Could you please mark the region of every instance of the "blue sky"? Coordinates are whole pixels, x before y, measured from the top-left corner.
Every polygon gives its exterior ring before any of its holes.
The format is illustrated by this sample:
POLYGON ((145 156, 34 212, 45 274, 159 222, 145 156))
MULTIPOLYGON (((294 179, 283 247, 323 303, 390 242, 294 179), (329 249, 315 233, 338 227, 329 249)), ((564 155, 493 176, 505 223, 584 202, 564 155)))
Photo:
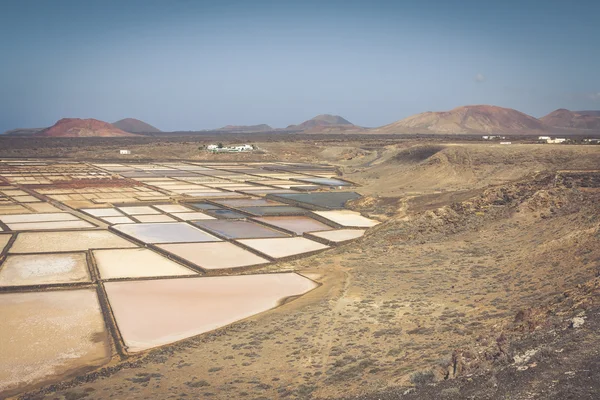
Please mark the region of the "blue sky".
POLYGON ((223 126, 266 123, 277 128, 300 122, 322 113, 338 114, 360 126, 380 126, 419 112, 445 110, 465 104, 490 104, 514 108, 538 117, 558 108, 600 109, 600 1, 509 0, 499 1, 444 0, 394 1, 311 1, 214 0, 136 1, 0 0, 0 132, 17 127, 46 127, 63 117, 95 118, 112 122, 125 117, 139 118, 164 130, 200 130, 223 126))

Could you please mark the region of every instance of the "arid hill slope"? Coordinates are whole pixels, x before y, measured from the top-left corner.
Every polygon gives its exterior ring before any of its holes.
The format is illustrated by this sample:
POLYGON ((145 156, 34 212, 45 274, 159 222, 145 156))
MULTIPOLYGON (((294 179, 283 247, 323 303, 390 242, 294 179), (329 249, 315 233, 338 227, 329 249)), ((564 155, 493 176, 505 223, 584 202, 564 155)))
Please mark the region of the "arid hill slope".
POLYGON ((549 126, 563 128, 588 129, 600 129, 600 112, 588 111, 579 112, 577 111, 572 111, 565 109, 558 109, 539 119, 544 123, 549 126))
POLYGON ((137 119, 131 118, 126 118, 115 122, 112 125, 117 128, 127 132, 134 133, 156 133, 161 132, 161 130, 143 121, 137 119))
POLYGON ((111 137, 132 136, 136 136, 135 134, 123 131, 106 122, 94 119, 63 118, 54 125, 39 132, 34 135, 40 137, 111 137))
POLYGON ((397 133, 424 133, 457 134, 497 133, 516 134, 532 134, 543 133, 546 128, 541 121, 533 117, 513 109, 484 105, 473 105, 459 107, 446 112, 427 112, 418 114, 378 128, 372 129, 372 133, 390 134, 397 133))

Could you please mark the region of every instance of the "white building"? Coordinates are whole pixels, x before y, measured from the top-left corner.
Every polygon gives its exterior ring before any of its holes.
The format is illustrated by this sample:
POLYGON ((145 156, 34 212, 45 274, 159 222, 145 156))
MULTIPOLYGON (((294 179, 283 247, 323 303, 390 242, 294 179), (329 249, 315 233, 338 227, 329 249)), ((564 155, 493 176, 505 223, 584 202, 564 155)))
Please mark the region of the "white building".
POLYGON ((130 155, 131 153, 131 151, 129 150, 122 149, 124 150, 120 150, 120 154, 123 155, 130 155))
POLYGON ((225 146, 219 147, 218 145, 210 144, 212 145, 208 145, 206 149, 209 151, 216 152, 247 152, 255 150, 253 149, 255 148, 251 145, 247 144, 229 147, 225 146))
POLYGON ((235 146, 234 148, 238 151, 252 151, 253 149, 253 147, 251 145, 246 144, 239 146, 235 146))
POLYGON ((513 143, 509 141, 503 141, 505 142, 500 142, 501 145, 509 145, 513 143))
POLYGON ((548 136, 540 136, 539 135, 538 140, 542 141, 546 141, 550 139, 552 139, 548 136))
POLYGON ((567 139, 565 138, 557 138, 555 139, 547 139, 547 141, 546 142, 550 144, 558 144, 566 142, 567 139))
POLYGON ((485 140, 497 140, 499 139, 502 140, 507 138, 505 136, 493 135, 485 135, 487 136, 482 136, 482 139, 485 140))

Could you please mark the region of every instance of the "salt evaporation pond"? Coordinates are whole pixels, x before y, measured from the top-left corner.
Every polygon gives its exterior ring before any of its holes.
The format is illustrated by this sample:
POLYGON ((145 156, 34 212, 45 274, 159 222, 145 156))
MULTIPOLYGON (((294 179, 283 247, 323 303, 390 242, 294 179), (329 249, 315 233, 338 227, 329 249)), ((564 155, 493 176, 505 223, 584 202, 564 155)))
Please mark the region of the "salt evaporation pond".
POLYGON ((10 253, 39 253, 58 252, 83 251, 94 248, 122 248, 137 247, 136 245, 108 231, 82 231, 72 232, 67 231, 63 232, 27 232, 19 233, 16 240, 10 249, 10 253))
POLYGON ((200 242, 219 241, 221 240, 186 223, 140 223, 138 224, 114 225, 114 229, 145 243, 171 243, 200 242))
POLYGON ((253 253, 231 243, 227 242, 213 242, 211 243, 188 243, 168 244, 158 245, 158 247, 176 256, 207 270, 225 269, 245 267, 268 263, 268 260, 258 256, 253 253))
POLYGON ((0 317, 2 324, 0 331, 0 398, 24 386, 41 383, 54 379, 58 376, 75 375, 79 369, 86 367, 98 367, 108 362, 111 355, 110 339, 106 329, 95 289, 72 290, 0 294, 0 317))
POLYGON ((317 286, 314 282, 295 273, 282 273, 280 274, 268 274, 157 280, 137 281, 107 282, 105 286, 114 315, 128 352, 137 352, 183 339, 216 329, 275 307, 285 298, 304 294, 317 286))
POLYGON ((93 253, 100 275, 104 279, 127 278, 152 277, 171 276, 193 275, 197 273, 149 249, 133 248, 135 249, 124 249, 94 250, 93 253))
POLYGON ((89 270, 88 272, 86 257, 84 253, 62 253, 58 254, 22 255, 9 255, 0 268, 0 286, 11 286, 34 285, 65 283, 86 282, 90 281, 89 270))

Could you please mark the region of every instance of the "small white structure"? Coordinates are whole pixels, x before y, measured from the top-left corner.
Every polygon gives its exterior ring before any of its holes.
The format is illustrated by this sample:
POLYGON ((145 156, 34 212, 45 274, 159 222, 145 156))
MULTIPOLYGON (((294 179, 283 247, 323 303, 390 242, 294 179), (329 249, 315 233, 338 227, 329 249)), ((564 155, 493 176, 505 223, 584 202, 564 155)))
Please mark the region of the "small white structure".
POLYGON ((546 141, 550 139, 552 139, 548 136, 540 136, 539 135, 538 140, 542 141, 546 141))
POLYGON ((565 138, 556 138, 554 139, 547 139, 547 141, 546 142, 550 144, 558 144, 566 142, 567 139, 565 138))
POLYGON ((121 151, 120 149, 120 154, 123 155, 130 155, 131 153, 131 151, 130 150, 122 149, 121 151))
POLYGON ((493 135, 485 135, 487 136, 482 136, 482 139, 487 140, 497 140, 499 139, 502 140, 507 138, 505 136, 493 135))
POLYGON ((501 145, 509 145, 513 143, 509 141, 503 141, 505 142, 500 142, 501 145))
POLYGON ((240 152, 247 151, 251 151, 253 150, 253 146, 248 144, 245 144, 240 146, 236 146, 233 148, 237 150, 238 151, 242 151, 240 152))
POLYGON ((254 150, 254 146, 247 144, 229 147, 227 146, 222 146, 211 144, 206 147, 207 151, 216 152, 249 152, 254 150))

